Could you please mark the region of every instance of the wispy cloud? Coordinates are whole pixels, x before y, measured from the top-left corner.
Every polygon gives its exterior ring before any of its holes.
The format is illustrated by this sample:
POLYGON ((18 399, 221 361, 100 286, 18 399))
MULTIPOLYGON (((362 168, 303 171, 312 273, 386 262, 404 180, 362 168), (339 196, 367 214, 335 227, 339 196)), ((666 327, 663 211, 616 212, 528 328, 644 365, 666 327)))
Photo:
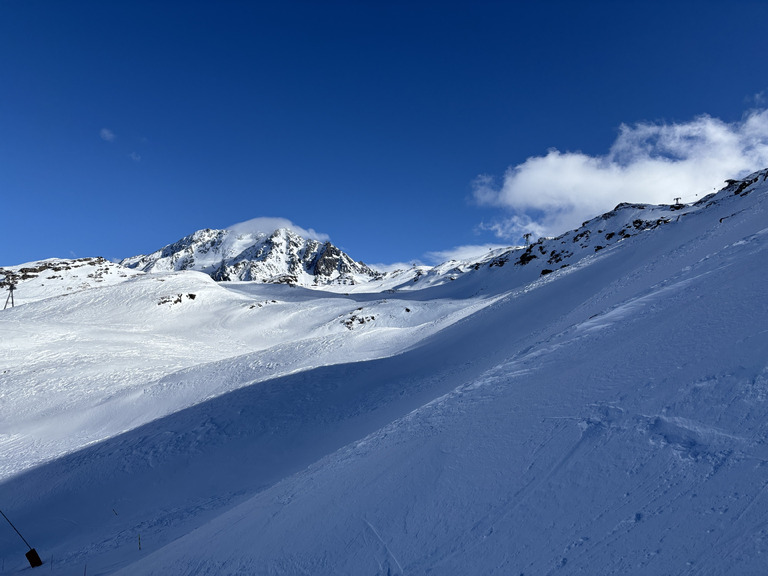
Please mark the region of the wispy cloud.
POLYGON ((608 153, 602 156, 592 156, 577 152, 549 151, 545 156, 533 157, 507 170, 500 186, 488 175, 479 176, 474 183, 474 197, 480 204, 501 207, 505 211, 501 217, 481 225, 484 229, 493 231, 498 237, 516 239, 528 231, 536 235, 554 235, 576 227, 582 222, 612 208, 620 202, 672 203, 676 196, 690 202, 717 189, 729 178, 735 178, 768 166, 768 110, 752 110, 739 122, 730 123, 705 115, 686 123, 641 123, 621 126, 617 138, 608 153))
POLYGON ((400 270, 407 270, 415 266, 419 266, 424 265, 419 261, 411 261, 409 262, 381 263, 366 263, 369 267, 377 271, 382 272, 394 272, 400 270))
POLYGON ((141 160, 141 155, 134 151, 129 154, 130 159, 131 159, 135 162, 140 162, 141 160))
POLYGON ((745 103, 750 106, 760 108, 765 106, 768 100, 765 89, 764 90, 749 97, 745 98, 745 103))
POLYGON ((329 236, 325 234, 319 233, 312 229, 305 229, 294 224, 290 220, 283 218, 261 217, 228 226, 227 229, 241 234, 249 234, 260 233, 269 234, 278 229, 282 228, 286 228, 305 238, 315 239, 322 242, 329 241, 329 236))
POLYGON ((446 250, 429 252, 424 256, 428 261, 437 264, 453 260, 471 260, 479 258, 486 255, 493 250, 506 248, 510 245, 502 244, 485 244, 481 245, 473 245, 459 246, 446 250))
POLYGON ((503 244, 487 243, 489 244, 459 246, 444 250, 427 252, 423 255, 423 259, 416 259, 405 262, 383 263, 367 263, 369 267, 382 272, 393 272, 399 270, 407 270, 414 267, 431 267, 451 261, 458 261, 475 260, 487 255, 492 251, 510 248, 510 244, 503 244))
POLYGON ((113 142, 116 138, 116 137, 115 133, 111 130, 107 128, 102 128, 99 133, 101 139, 108 142, 113 142))

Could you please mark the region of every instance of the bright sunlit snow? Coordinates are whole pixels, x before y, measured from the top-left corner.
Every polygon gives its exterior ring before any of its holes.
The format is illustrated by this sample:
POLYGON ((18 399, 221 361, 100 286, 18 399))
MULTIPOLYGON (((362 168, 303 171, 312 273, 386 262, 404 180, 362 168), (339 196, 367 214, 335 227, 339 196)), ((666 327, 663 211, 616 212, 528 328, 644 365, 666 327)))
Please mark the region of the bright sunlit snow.
MULTIPOLYGON (((3 267, 19 278, 14 304, 0 314, 0 507, 45 561, 40 574, 106 574, 761 574, 767 549, 768 306, 765 301, 768 259, 767 170, 689 206, 624 205, 558 238, 541 239, 529 247, 489 251, 483 258, 407 269, 349 283, 216 282, 200 270, 139 271, 104 261, 50 261, 3 267)), ((3 574, 29 573, 24 543, 8 525, 0 527, 3 574)))

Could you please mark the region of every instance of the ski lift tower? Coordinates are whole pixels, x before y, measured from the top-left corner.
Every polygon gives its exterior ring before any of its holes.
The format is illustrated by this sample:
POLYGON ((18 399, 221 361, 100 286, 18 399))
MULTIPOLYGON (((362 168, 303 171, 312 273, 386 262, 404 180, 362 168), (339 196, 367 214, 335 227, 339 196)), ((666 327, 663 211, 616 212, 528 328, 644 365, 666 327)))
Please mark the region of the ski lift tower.
POLYGON ((1 285, 7 285, 9 293, 5 303, 4 310, 7 308, 9 301, 14 308, 14 302, 13 293, 16 288, 16 283, 15 278, 11 275, 6 275, 5 280, 1 285))

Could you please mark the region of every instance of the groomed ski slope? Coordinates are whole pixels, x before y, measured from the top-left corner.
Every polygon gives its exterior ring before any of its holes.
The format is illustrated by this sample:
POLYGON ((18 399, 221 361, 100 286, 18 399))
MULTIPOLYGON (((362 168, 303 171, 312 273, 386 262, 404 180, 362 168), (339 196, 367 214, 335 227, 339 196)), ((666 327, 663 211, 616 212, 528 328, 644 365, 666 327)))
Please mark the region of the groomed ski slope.
MULTIPOLYGON (((89 323, 74 317, 84 306, 54 308, 50 299, 15 309, 16 326, 41 324, 37 334, 58 330, 67 347, 45 341, 28 359, 25 378, 2 374, 4 461, 12 463, 0 488, 0 504, 56 574, 176 574, 763 574, 768 530, 768 448, 768 305, 765 300, 768 253, 767 187, 762 176, 747 196, 723 192, 709 204, 661 227, 627 238, 544 277, 532 265, 485 268, 422 292, 345 295, 321 294, 282 286, 216 285, 196 274, 165 276, 165 282, 196 282, 196 293, 226 291, 210 316, 180 315, 168 326, 170 315, 207 299, 134 309, 89 323), (248 352, 272 337, 230 311, 273 299, 303 313, 277 347, 248 352), (77 381, 77 365, 99 341, 103 364, 76 394, 78 409, 56 408, 69 394, 45 403, 56 379, 57 359, 77 381), (147 363, 127 361, 116 342, 133 328, 146 340, 147 363), (344 315, 390 304, 390 326, 378 326, 379 318, 347 328, 344 315), (167 347, 175 372, 150 351, 165 338, 180 339, 167 347), (41 437, 38 456, 29 458, 13 444, 41 437), (429 322, 403 321, 419 306, 433 306, 429 322), (103 371, 131 401, 96 385, 103 371), (101 441, 68 439, 79 430, 101 430, 101 441), (71 422, 71 434, 56 436, 50 418, 71 422), (276 373, 259 372, 259 360, 275 354, 276 373), (131 385, 118 383, 130 364, 137 371, 131 385), (338 323, 315 322, 320 309, 338 323), (241 337, 241 356, 226 352, 241 337), (87 334, 83 342, 64 333, 87 334), (296 343, 297 334, 315 335, 296 343)), ((24 549, 11 529, 0 533, 0 549, 7 574, 25 570, 24 549)), ((111 288, 160 284, 150 275, 111 288)), ((271 329, 280 334, 283 314, 271 329)))

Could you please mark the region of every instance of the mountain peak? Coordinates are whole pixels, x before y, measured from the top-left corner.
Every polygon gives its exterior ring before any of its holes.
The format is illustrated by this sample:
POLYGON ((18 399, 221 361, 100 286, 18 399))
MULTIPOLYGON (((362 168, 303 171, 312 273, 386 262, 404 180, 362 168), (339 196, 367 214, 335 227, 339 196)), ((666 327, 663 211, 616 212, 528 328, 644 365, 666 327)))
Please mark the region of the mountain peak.
POLYGON ((207 274, 217 281, 243 280, 299 285, 338 284, 351 284, 376 278, 381 275, 361 262, 354 261, 351 257, 329 242, 305 237, 288 227, 280 227, 270 233, 234 227, 230 229, 216 230, 207 228, 195 232, 149 255, 141 255, 124 259, 122 265, 147 272, 161 272, 179 270, 197 270, 207 274))

